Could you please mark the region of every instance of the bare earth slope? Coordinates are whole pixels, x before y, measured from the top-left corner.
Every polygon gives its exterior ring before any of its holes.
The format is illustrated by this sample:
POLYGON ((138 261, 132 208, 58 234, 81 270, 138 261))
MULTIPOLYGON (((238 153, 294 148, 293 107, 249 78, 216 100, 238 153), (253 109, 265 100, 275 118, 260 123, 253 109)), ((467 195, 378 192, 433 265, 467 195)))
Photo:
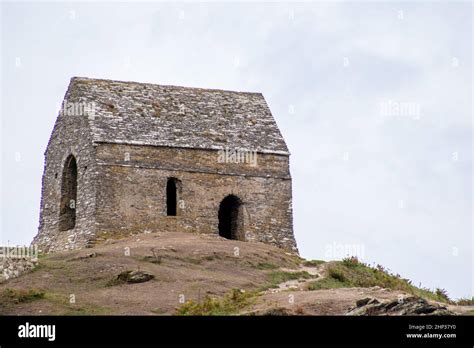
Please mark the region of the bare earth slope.
MULTIPOLYGON (((265 244, 234 241, 214 236, 185 233, 155 233, 141 235, 119 240, 110 240, 93 248, 41 256, 36 270, 0 284, 0 314, 15 315, 109 314, 114 315, 233 314, 252 314, 343 315, 348 313, 356 315, 386 314, 391 315, 412 314, 416 302, 415 314, 473 314, 473 307, 447 305, 430 300, 422 304, 416 295, 424 296, 396 285, 389 289, 378 286, 354 287, 353 272, 350 268, 342 268, 342 263, 309 262, 285 251, 265 244), (403 305, 394 302, 409 298, 403 305), (410 311, 402 306, 410 305, 410 311)), ((356 265, 354 271, 366 271, 356 265)))

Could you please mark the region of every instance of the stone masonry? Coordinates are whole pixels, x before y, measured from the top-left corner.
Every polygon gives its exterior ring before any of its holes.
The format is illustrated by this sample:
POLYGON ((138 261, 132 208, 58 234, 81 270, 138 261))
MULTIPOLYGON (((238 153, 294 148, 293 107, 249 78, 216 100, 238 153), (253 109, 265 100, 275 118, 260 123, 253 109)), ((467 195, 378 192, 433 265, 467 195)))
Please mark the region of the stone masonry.
POLYGON ((292 193, 289 166, 289 152, 267 105, 261 94, 146 84, 82 78, 72 78, 45 153, 39 232, 33 241, 43 253, 85 247, 101 239, 143 232, 174 231, 185 231, 220 235, 225 238, 268 243, 297 253, 292 224, 292 193))

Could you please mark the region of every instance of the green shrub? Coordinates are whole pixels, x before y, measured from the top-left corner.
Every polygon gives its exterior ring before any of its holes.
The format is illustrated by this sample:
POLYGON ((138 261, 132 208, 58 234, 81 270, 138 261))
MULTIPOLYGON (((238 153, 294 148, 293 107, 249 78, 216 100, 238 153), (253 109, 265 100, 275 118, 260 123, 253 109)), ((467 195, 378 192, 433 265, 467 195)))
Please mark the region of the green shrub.
POLYGON ((435 294, 439 299, 441 302, 445 302, 450 303, 451 301, 446 290, 445 289, 437 288, 435 290, 435 294))
POLYGON ((271 270, 279 268, 279 267, 273 264, 264 262, 263 262, 256 264, 255 268, 262 270, 271 270))
POLYGON ((357 256, 350 256, 352 257, 347 257, 342 260, 343 265, 347 266, 348 267, 354 267, 361 264, 358 259, 357 256))
POLYGON ((177 309, 177 315, 196 315, 200 316, 207 315, 234 315, 239 314, 239 311, 252 304, 256 294, 244 292, 239 289, 233 289, 232 291, 221 299, 212 298, 207 295, 203 302, 197 302, 190 300, 177 309))
POLYGON ((455 304, 459 305, 472 306, 474 305, 474 297, 470 298, 472 299, 464 298, 462 298, 456 301, 455 300, 455 304))
POLYGON ((330 268, 328 272, 328 276, 332 278, 337 281, 342 282, 340 283, 345 283, 347 280, 343 272, 340 270, 336 268, 330 268))
POLYGON ((325 261, 321 260, 304 260, 302 264, 307 267, 315 267, 325 263, 325 261))
POLYGON ((15 303, 19 303, 30 302, 36 300, 43 299, 46 293, 42 290, 34 289, 22 290, 24 289, 16 289, 8 288, 3 291, 2 296, 3 297, 12 301, 15 303))
POLYGON ((315 290, 330 289, 347 287, 349 286, 345 283, 330 277, 328 277, 322 279, 318 281, 311 282, 308 286, 308 290, 315 290))
POLYGON ((328 276, 318 281, 313 282, 309 286, 309 290, 315 290, 345 287, 370 287, 377 286, 394 290, 400 290, 422 297, 441 302, 447 303, 451 302, 445 290, 439 289, 432 291, 430 289, 414 287, 410 281, 402 278, 398 274, 394 274, 380 265, 373 267, 361 262, 357 258, 353 257, 338 261, 329 263, 327 269, 328 276))

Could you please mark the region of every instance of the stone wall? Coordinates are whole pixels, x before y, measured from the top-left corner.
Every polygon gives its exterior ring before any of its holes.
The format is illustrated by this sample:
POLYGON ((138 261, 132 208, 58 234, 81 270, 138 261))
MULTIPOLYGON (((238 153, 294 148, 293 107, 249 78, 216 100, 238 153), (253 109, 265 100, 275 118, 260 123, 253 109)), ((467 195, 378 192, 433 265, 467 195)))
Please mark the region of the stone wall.
POLYGON ((242 199, 245 235, 245 240, 265 242, 293 251, 297 251, 292 228, 291 187, 287 156, 267 154, 257 154, 257 166, 239 163, 219 163, 216 150, 198 150, 144 146, 128 146, 112 144, 101 144, 97 149, 97 158, 99 167, 96 223, 97 231, 103 238, 116 234, 164 231, 185 231, 218 234, 218 212, 220 203, 228 194, 233 194, 242 199), (177 216, 166 216, 166 184, 169 177, 177 178, 181 184, 177 216))
POLYGON ((93 147, 87 117, 79 116, 60 116, 57 120, 45 153, 45 163, 42 181, 39 230, 38 234, 31 243, 38 245, 40 251, 51 252, 78 247, 84 247, 94 235, 95 198, 96 194, 95 189, 97 169, 93 147), (66 160, 70 154, 74 156, 77 162, 77 194, 75 227, 66 231, 59 231, 59 224, 61 193, 61 186, 63 170, 66 160))
POLYGON ((218 212, 220 203, 227 195, 234 194, 243 201, 242 210, 245 240, 265 242, 296 252, 296 243, 293 235, 291 197, 291 180, 287 155, 257 153, 256 163, 220 163, 218 150, 208 150, 99 143, 94 144, 90 138, 87 117, 58 117, 45 155, 39 232, 32 243, 38 244, 40 251, 49 252, 84 247, 92 243, 97 238, 106 238, 123 234, 162 231, 185 231, 203 233, 218 233, 218 212), (76 220, 74 228, 64 231, 59 231, 62 174, 65 161, 72 154, 77 160, 77 187, 76 220), (180 182, 179 202, 177 216, 166 216, 166 184, 169 177, 177 178, 180 182))
POLYGON ((234 163, 230 162, 224 163, 219 163, 219 150, 213 150, 192 149, 184 148, 126 145, 102 143, 96 149, 97 160, 99 164, 130 166, 139 166, 143 168, 154 168, 168 170, 172 170, 207 173, 220 173, 232 175, 254 176, 265 177, 272 177, 284 179, 290 179, 288 156, 282 155, 257 153, 255 163, 234 163))
POLYGON ((24 273, 31 271, 37 264, 37 260, 29 258, 16 258, 0 257, 0 283, 9 279, 17 277, 24 273))

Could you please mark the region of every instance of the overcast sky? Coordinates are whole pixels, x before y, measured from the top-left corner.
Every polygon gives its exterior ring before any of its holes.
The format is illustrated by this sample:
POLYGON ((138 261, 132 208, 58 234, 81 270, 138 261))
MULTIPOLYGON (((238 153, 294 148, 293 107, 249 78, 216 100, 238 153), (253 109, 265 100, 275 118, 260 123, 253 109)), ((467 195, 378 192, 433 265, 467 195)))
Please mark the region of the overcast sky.
POLYGON ((1 3, 1 171, 0 244, 28 244, 37 232, 43 156, 60 103, 72 76, 81 76, 198 87, 263 92, 290 150, 293 185, 294 229, 301 256, 313 259, 342 258, 347 252, 358 254, 365 262, 380 264, 422 286, 444 288, 455 298, 473 296, 472 161, 472 26, 473 10, 470 2, 390 2, 236 3, 93 3, 1 3))

